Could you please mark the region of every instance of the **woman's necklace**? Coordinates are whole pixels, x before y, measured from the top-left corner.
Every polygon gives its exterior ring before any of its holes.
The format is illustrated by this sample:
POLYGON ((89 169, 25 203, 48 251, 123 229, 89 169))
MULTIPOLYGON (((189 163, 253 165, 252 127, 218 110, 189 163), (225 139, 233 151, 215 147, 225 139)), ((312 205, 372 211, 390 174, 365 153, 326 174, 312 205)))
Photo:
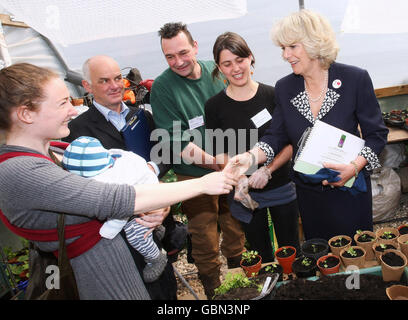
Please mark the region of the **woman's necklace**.
POLYGON ((325 73, 324 84, 320 93, 318 97, 314 99, 311 97, 307 89, 307 85, 305 79, 304 81, 305 91, 307 95, 310 102, 317 102, 321 100, 327 88, 328 84, 328 71, 327 69, 325 73))

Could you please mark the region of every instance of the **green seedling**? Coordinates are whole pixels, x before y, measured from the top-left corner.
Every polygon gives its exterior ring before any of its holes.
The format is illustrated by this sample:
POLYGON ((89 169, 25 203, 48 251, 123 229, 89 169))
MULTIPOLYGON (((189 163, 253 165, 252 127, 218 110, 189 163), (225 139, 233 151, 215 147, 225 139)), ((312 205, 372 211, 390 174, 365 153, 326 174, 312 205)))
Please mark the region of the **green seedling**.
POLYGON ((348 249, 347 252, 348 253, 352 256, 355 257, 357 256, 357 253, 354 248, 353 249, 352 247, 348 249))
POLYGON ((246 251, 242 253, 242 261, 244 261, 248 264, 250 264, 254 262, 257 257, 258 253, 257 251, 249 250, 251 251, 246 251))
POLYGON ((310 267, 312 260, 306 257, 304 259, 303 257, 302 264, 303 265, 307 267, 309 267, 309 265, 310 267))

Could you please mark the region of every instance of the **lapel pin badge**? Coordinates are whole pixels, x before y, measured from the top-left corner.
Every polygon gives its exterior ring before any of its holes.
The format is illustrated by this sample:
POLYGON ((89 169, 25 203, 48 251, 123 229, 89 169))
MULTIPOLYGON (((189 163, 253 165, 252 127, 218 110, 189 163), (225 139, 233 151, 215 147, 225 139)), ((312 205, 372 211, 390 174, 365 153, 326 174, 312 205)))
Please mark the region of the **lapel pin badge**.
POLYGON ((333 88, 337 89, 341 87, 342 83, 341 80, 337 79, 335 80, 334 80, 332 84, 333 88))

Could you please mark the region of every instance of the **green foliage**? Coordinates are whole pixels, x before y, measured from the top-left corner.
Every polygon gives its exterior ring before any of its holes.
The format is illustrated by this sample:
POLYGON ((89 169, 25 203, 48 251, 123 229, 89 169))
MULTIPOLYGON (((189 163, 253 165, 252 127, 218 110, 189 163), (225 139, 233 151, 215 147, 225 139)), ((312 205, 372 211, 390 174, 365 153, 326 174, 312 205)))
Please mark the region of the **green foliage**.
POLYGON ((250 250, 242 253, 242 261, 244 261, 250 264, 257 258, 258 252, 256 251, 250 250))
POLYGON ((301 261, 302 265, 303 265, 307 267, 311 265, 312 262, 311 259, 307 258, 309 257, 305 257, 302 259, 302 263, 301 261))
POLYGON ((383 238, 388 239, 392 239, 394 235, 393 234, 391 231, 384 231, 383 236, 383 238))
POLYGON ((347 254, 348 252, 351 256, 356 257, 357 255, 357 253, 354 248, 350 247, 347 251, 347 254))
POLYGON ((256 284, 255 283, 254 281, 249 279, 244 275, 240 273, 227 273, 225 280, 219 287, 214 290, 214 291, 216 295, 220 295, 224 294, 232 289, 236 288, 240 288, 249 287, 256 284))
POLYGON ((277 264, 275 263, 271 263, 271 264, 266 266, 265 269, 266 272, 269 272, 273 273, 277 268, 277 264))

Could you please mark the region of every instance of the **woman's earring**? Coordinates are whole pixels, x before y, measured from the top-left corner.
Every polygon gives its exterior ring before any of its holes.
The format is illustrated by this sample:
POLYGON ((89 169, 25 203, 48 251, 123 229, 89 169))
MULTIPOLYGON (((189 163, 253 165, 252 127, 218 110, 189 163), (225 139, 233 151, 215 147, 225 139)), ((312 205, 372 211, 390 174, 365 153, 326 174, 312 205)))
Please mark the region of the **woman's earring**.
POLYGON ((227 79, 225 79, 223 81, 225 85, 227 83, 227 79))
POLYGON ((252 76, 254 72, 252 71, 250 73, 252 76))

